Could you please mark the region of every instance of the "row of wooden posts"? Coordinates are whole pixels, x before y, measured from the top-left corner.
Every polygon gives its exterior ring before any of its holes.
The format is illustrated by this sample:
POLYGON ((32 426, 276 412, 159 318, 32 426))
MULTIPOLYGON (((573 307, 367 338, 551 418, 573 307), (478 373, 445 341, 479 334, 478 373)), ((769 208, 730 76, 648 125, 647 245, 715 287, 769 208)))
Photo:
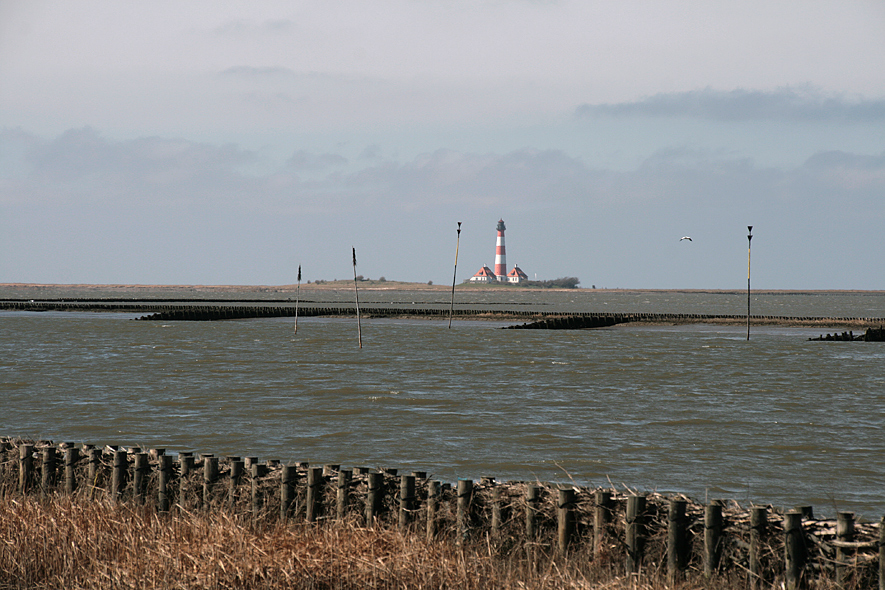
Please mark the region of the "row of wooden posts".
MULTIPOLYGON (((477 529, 477 491, 487 492, 482 504, 489 518, 488 533, 493 540, 500 537, 506 520, 513 526, 505 485, 496 484, 490 477, 476 485, 469 479, 460 479, 454 487, 426 477, 421 471, 399 476, 398 493, 389 494, 397 470, 342 469, 337 465, 316 467, 303 463, 287 465, 272 461, 262 464, 255 458, 227 457, 226 479, 220 476, 218 456, 201 454, 199 463, 193 453, 180 452, 176 464, 163 450, 111 449, 107 463, 105 450, 88 445, 79 448, 71 443, 38 447, 33 444, 0 439, 0 448, 7 494, 12 462, 18 449, 18 493, 50 495, 57 492, 89 494, 105 489, 116 502, 126 498, 139 505, 148 504, 148 481, 156 491, 156 509, 162 513, 184 506, 188 493, 202 509, 222 508, 234 510, 240 497, 240 487, 247 472, 251 483, 250 513, 267 515, 267 482, 278 481, 280 518, 289 520, 299 516, 306 522, 353 517, 352 489, 358 479, 365 487, 361 516, 368 527, 385 522, 415 532, 419 513, 424 513, 423 533, 430 539, 439 539, 445 522, 455 525, 446 531, 459 542, 465 542, 477 529)), ((642 571, 649 531, 647 496, 636 493, 617 498, 612 489, 593 490, 592 549, 595 556, 612 546, 613 517, 625 507, 623 538, 613 540, 615 546, 624 546, 626 573, 637 574, 642 571)), ((524 539, 530 545, 552 528, 540 506, 544 492, 555 490, 555 538, 550 549, 562 555, 570 553, 578 541, 577 487, 524 485, 524 539)), ((885 526, 879 525, 879 540, 856 542, 854 513, 839 512, 836 527, 836 578, 842 583, 852 575, 851 557, 856 551, 878 549, 880 590, 885 590, 885 526)), ((670 497, 667 508, 666 563, 668 576, 677 579, 685 574, 691 560, 688 500, 670 497)), ((766 506, 751 507, 747 574, 752 587, 762 587, 773 580, 763 555, 771 546, 771 535, 780 527, 766 506)), ((798 588, 807 574, 808 549, 801 510, 793 510, 782 515, 784 580, 786 588, 798 588)), ((711 577, 721 570, 724 523, 722 501, 712 501, 703 508, 703 575, 711 577)))

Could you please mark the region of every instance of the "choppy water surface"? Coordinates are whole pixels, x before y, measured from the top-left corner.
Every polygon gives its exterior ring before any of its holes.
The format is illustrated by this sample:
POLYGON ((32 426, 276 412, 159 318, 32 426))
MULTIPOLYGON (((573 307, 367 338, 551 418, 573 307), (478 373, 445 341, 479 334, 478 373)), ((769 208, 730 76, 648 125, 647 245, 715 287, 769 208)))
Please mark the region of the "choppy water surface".
MULTIPOLYGON (((150 446, 323 463, 424 470, 449 481, 490 475, 502 479, 565 481, 684 492, 697 498, 722 497, 787 506, 812 503, 824 515, 851 508, 873 520, 885 514, 885 343, 808 342, 820 329, 756 327, 748 343, 745 328, 718 326, 628 326, 586 331, 516 331, 499 329, 501 322, 429 321, 363 320, 363 349, 358 348, 355 321, 300 318, 296 336, 292 318, 217 322, 134 322, 128 314, 0 313, 0 434, 85 442, 150 446)), ((829 310, 819 315, 883 315, 829 310)))

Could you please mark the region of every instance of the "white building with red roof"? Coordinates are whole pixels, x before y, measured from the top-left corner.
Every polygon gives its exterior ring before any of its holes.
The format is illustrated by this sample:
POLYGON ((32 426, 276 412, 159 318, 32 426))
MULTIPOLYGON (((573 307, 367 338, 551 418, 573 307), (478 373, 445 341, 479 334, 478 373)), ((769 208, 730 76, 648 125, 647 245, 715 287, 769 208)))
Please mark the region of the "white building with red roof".
POLYGON ((484 265, 478 272, 469 279, 469 281, 474 282, 493 282, 497 280, 497 278, 495 274, 488 266, 484 265))
POLYGON ((507 274, 507 281, 511 283, 520 283, 524 281, 528 280, 528 275, 517 266, 519 265, 515 265, 513 269, 507 274))

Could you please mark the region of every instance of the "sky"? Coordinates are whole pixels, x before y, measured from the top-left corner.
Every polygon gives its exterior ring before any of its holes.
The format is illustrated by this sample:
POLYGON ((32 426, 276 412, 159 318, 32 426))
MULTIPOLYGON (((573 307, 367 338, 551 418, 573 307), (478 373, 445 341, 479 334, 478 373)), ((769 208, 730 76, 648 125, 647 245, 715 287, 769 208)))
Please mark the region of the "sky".
POLYGON ((693 0, 649 1, 493 0, 155 1, 151 2, 0 0, 0 283, 294 285, 299 265, 305 281, 353 278, 352 248, 357 249, 357 272, 366 278, 451 284, 456 253, 458 283, 494 261, 497 220, 505 220, 508 270, 517 264, 532 278, 578 277, 585 288, 743 289, 747 282, 748 226, 753 226, 751 269, 754 289, 885 289, 885 4, 879 0, 693 0))

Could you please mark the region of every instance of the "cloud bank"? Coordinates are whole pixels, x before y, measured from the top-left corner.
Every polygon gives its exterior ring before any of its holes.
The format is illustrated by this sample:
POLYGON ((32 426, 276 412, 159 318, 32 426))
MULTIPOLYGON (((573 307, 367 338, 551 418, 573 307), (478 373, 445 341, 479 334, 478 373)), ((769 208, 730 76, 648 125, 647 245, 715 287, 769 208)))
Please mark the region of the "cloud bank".
POLYGON ((269 172, 257 174, 248 170, 259 154, 233 145, 216 145, 160 136, 111 141, 93 128, 78 128, 47 139, 20 129, 0 130, 0 145, 6 165, 0 166, 0 205, 4 210, 0 243, 8 255, 0 267, 7 281, 132 283, 291 283, 292 269, 304 264, 305 280, 347 277, 348 250, 353 245, 361 251, 361 274, 401 280, 444 282, 450 280, 452 233, 457 221, 465 222, 460 251, 467 276, 492 259, 495 221, 502 216, 508 224, 508 252, 525 270, 542 278, 577 275, 585 285, 644 288, 735 288, 745 270, 745 226, 756 226, 754 277, 759 288, 879 288, 885 265, 879 256, 857 257, 852 252, 882 252, 885 217, 885 153, 868 155, 839 151, 820 152, 789 169, 758 166, 752 160, 687 148, 660 149, 630 171, 595 167, 560 150, 519 149, 501 153, 436 150, 402 162, 383 158, 372 148, 373 159, 353 161, 342 154, 299 149, 269 172), (675 249, 682 234, 695 237, 691 249, 675 249))
POLYGON ((611 104, 583 104, 576 108, 575 115, 580 118, 598 116, 633 117, 680 117, 719 121, 755 121, 838 122, 859 124, 885 121, 885 99, 849 99, 845 97, 828 95, 818 90, 807 88, 783 88, 771 91, 737 89, 729 91, 723 91, 706 88, 702 90, 670 93, 660 93, 635 101, 611 104))

